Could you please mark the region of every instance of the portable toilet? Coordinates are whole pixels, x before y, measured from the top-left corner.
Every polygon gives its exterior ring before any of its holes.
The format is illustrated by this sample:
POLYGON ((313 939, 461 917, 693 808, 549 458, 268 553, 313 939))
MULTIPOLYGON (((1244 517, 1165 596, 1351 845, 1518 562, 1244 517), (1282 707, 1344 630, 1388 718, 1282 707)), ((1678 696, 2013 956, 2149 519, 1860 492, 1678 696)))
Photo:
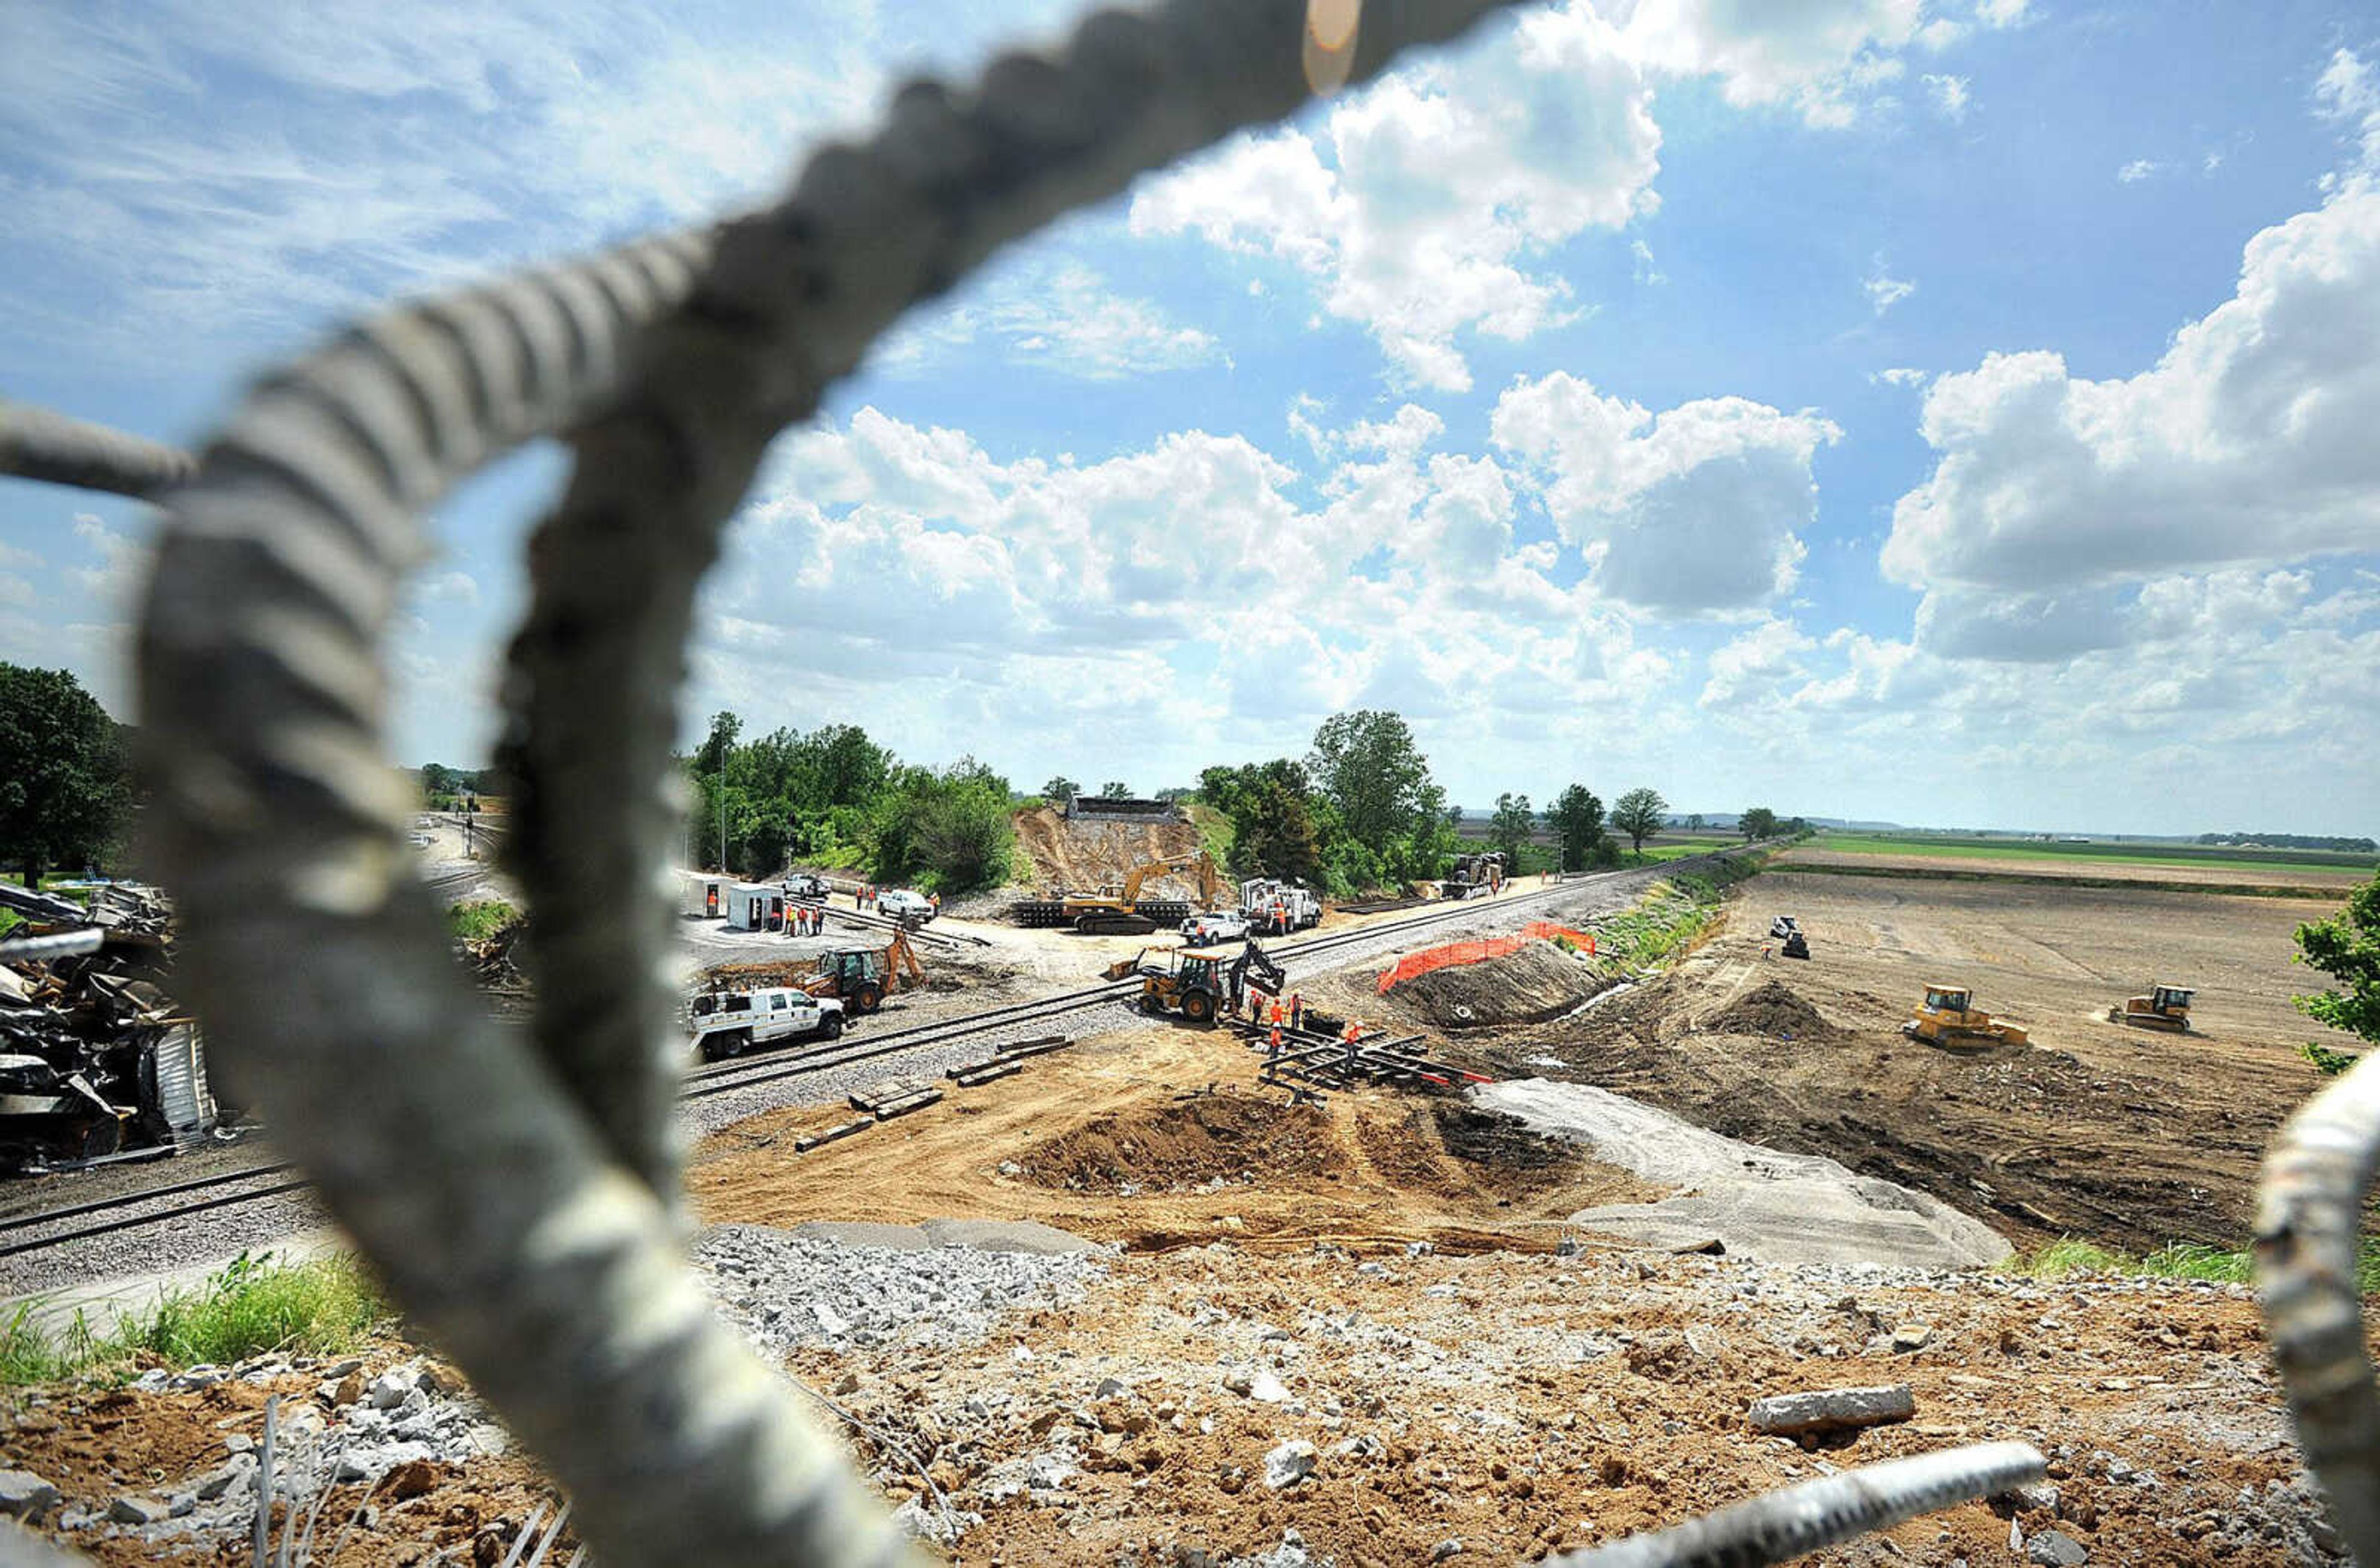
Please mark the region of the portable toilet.
POLYGON ((738 882, 727 888, 726 906, 726 927, 731 930, 759 931, 767 929, 771 896, 776 896, 774 890, 760 884, 738 882))

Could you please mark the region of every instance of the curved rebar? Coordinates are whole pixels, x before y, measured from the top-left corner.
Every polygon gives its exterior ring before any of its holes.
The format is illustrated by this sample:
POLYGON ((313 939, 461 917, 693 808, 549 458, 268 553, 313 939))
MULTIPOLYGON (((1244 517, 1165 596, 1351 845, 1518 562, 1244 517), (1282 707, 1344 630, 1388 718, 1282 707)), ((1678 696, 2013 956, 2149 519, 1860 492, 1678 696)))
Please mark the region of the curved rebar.
POLYGON ((2380 1052, 2374 1052, 2292 1116, 2265 1158, 2253 1244, 2262 1305, 2275 1361, 2289 1399, 2300 1447, 2326 1494, 2334 1524, 2360 1563, 2380 1566, 2380 1388, 2366 1346, 2358 1268, 2363 1204, 2380 1169, 2380 1052))
MULTIPOLYGON (((210 445, 161 539, 137 651, 153 851, 185 916, 182 978, 221 1057, 408 1307, 571 1490, 606 1562, 881 1562, 902 1550, 883 1515, 740 1338, 714 1319, 675 1245, 659 964, 665 904, 652 885, 669 820, 661 784, 694 586, 765 446, 908 305, 947 288, 994 249, 1155 166, 1302 103, 1301 0, 1177 0, 1146 14, 1095 14, 1058 55, 1005 55, 966 97, 927 84, 905 89, 875 140, 818 153, 783 205, 707 237, 674 237, 374 319, 263 383, 210 445), (384 756, 382 639, 404 574, 423 553, 415 516, 469 471, 520 441, 578 425, 569 495, 530 544, 535 605, 514 647, 506 748, 520 801, 510 847, 540 918, 540 1015, 532 1051, 489 1019, 452 968, 433 897, 413 879, 403 833, 414 803, 384 756)), ((1402 44, 1449 37, 1505 0, 1372 0, 1351 75, 1372 74, 1402 44)))
POLYGON ((0 399, 0 474, 147 499, 190 479, 198 471, 195 456, 159 443, 29 405, 0 399))
POLYGON ((1991 1497, 2042 1477, 2046 1464, 2041 1453, 2023 1443, 1998 1441, 1885 1462, 1779 1489, 1672 1528, 1548 1560, 1548 1568, 1755 1568, 1784 1562, 1841 1540, 1960 1503, 1991 1497))
MULTIPOLYGON (((535 1026, 544 1053, 604 1089, 604 1124, 659 1190, 673 1191, 675 1152, 666 1145, 672 1074, 652 1048, 674 1001, 660 962, 675 911, 674 891, 654 888, 681 809, 668 796, 669 755, 696 587, 770 440, 816 409, 820 396, 905 310, 948 288, 1001 245, 1243 127, 1279 118, 1305 100, 1306 0, 1177 0, 1144 14, 1108 11, 1087 18, 1061 55, 1014 54, 993 61, 972 95, 921 82, 900 91, 880 137, 818 153, 783 205, 725 228, 714 264, 686 309, 652 336, 636 388, 612 415, 578 433, 571 492, 533 539, 534 602, 511 648, 501 768, 525 812, 505 853, 538 915, 538 942, 527 964, 540 1003, 535 1026)), ((1398 47, 1451 36, 1504 0, 1372 0, 1354 36, 1333 32, 1356 79, 1376 73, 1398 47)))

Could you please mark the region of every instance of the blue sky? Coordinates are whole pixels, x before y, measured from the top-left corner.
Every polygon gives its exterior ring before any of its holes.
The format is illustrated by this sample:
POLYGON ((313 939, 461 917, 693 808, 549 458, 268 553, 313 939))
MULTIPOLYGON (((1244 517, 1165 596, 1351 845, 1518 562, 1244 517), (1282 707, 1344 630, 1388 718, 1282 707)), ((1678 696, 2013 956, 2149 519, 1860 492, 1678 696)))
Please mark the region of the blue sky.
MULTIPOLYGON (((979 755, 1028 789, 1053 772, 1160 788, 1211 762, 1300 752, 1316 722, 1356 704, 1405 711, 1456 799, 1652 784, 1683 809, 1746 806, 1936 824, 2141 831, 2380 832, 2380 774, 2367 761, 2380 675, 2380 22, 2351 4, 2084 8, 2050 0, 1646 0, 1536 7, 1066 222, 905 324, 810 429, 779 444, 708 590, 686 722, 731 705, 756 729, 856 720, 910 758, 979 755)), ((248 377, 362 308, 763 200, 819 135, 863 125, 902 73, 965 68, 997 41, 1047 35, 1069 12, 1054 3, 610 6, 425 2, 372 13, 252 0, 0 9, 0 393, 175 440, 200 440, 248 377)), ((490 732, 492 671, 518 602, 517 543, 559 467, 534 451, 474 481, 438 519, 443 547, 394 633, 399 760, 471 760, 490 732)), ((68 665, 128 716, 121 647, 150 518, 137 504, 0 484, 0 659, 68 665)))

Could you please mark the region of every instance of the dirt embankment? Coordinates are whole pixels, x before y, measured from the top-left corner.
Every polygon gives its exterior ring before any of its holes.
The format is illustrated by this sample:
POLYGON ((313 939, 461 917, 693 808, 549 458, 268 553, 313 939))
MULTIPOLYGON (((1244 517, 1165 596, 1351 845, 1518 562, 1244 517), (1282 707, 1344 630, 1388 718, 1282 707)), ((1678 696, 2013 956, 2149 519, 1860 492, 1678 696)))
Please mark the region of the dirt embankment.
POLYGON ((1529 941, 1512 954, 1476 963, 1455 964, 1424 973, 1397 985, 1385 998, 1439 1029, 1454 1030, 1543 1022, 1573 1010, 1611 983, 1601 966, 1548 941, 1529 941))
MULTIPOLYGON (((1106 884, 1120 883, 1135 869, 1152 860, 1195 857, 1202 847, 1198 829, 1187 822, 1169 824, 1066 820, 1059 810, 1047 807, 1016 813, 1014 818, 1019 860, 1013 872, 1022 884, 1041 892, 1093 891, 1106 884)), ((1195 890, 1189 881, 1170 875, 1151 878, 1143 893, 1176 897, 1187 896, 1195 890)))

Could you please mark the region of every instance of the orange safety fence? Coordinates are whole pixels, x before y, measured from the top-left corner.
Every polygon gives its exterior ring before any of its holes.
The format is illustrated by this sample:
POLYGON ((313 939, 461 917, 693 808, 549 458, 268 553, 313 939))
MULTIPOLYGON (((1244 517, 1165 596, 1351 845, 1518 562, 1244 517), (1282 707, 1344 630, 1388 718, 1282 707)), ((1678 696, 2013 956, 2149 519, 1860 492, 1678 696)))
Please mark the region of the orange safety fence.
POLYGON ((1383 995, 1398 984, 1439 968, 1484 962, 1517 952, 1527 941, 1566 939, 1591 956, 1597 951, 1594 934, 1541 920, 1529 922, 1519 935, 1465 940, 1407 955, 1380 976, 1377 990, 1383 995))

